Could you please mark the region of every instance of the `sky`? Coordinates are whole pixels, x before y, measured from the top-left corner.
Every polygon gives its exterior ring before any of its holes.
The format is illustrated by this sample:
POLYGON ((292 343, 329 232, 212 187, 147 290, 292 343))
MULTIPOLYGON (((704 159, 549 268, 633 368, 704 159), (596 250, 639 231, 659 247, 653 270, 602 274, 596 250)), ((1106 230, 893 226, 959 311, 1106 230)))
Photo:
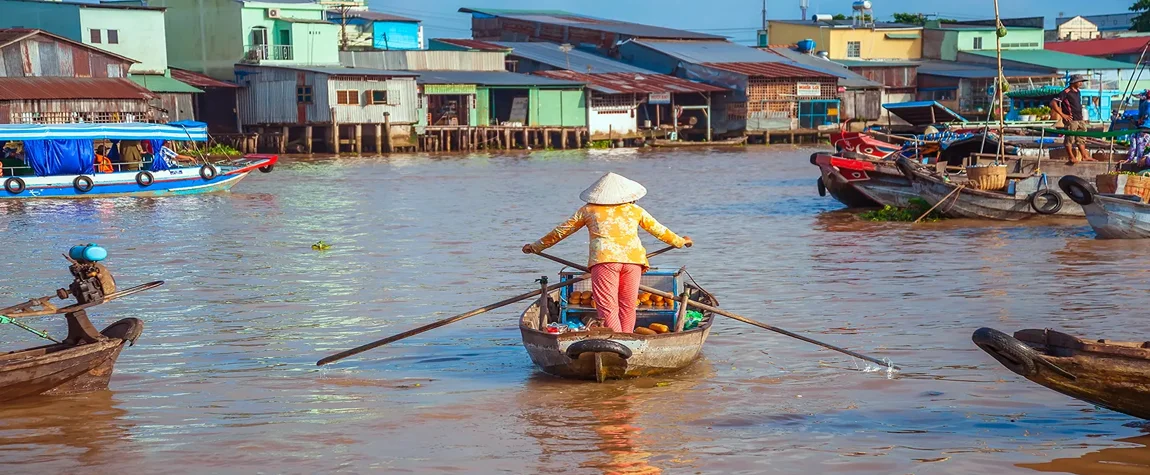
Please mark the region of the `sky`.
MULTIPOLYGON (((727 36, 739 43, 754 43, 755 32, 761 25, 762 0, 430 0, 413 1, 381 0, 368 0, 372 10, 387 12, 423 20, 426 38, 449 37, 470 38, 470 16, 458 12, 459 7, 517 9, 541 9, 562 10, 592 16, 696 31, 727 36)), ((1054 19, 1063 12, 1065 16, 1126 13, 1135 0, 1095 0, 1091 1, 1053 0, 1000 0, 1001 17, 1046 16, 1048 29, 1053 27, 1054 19)), ((876 17, 880 20, 889 20, 894 12, 936 14, 944 18, 971 20, 993 18, 993 0, 926 1, 922 0, 872 0, 876 17)), ((799 0, 768 0, 768 19, 800 19, 799 0)), ((808 15, 819 13, 831 14, 840 13, 849 15, 851 0, 810 0, 808 15)))

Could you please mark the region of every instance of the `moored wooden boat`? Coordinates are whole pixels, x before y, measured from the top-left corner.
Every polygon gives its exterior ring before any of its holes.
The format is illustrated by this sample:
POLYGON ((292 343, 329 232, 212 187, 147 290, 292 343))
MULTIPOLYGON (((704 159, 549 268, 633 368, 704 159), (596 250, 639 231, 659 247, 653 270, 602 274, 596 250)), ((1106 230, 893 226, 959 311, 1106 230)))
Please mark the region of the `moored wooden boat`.
POLYGON ((116 292, 114 280, 106 268, 96 261, 73 256, 71 270, 75 279, 68 289, 59 289, 56 294, 36 299, 0 310, 6 319, 63 314, 67 320, 68 334, 64 340, 54 344, 0 354, 0 402, 36 395, 68 395, 106 389, 116 361, 125 344, 133 344, 143 331, 143 322, 135 318, 124 318, 97 333, 86 313, 87 308, 162 285, 162 280, 116 292), (59 309, 49 301, 54 297, 65 298, 70 295, 76 298, 76 303, 59 309))
POLYGON ((1150 239, 1150 204, 1142 202, 1140 197, 1132 195, 1099 194, 1093 185, 1083 178, 1075 176, 1064 176, 1059 181, 1059 186, 1073 201, 1081 206, 1088 222, 1099 239, 1150 239))
POLYGON ((917 196, 909 181, 891 160, 868 159, 855 155, 847 156, 822 152, 811 154, 810 162, 819 167, 821 175, 817 184, 821 197, 828 193, 837 200, 849 207, 863 207, 886 206, 906 207, 917 196))
POLYGON ((1039 189, 1031 193, 981 190, 966 187, 958 189, 962 181, 945 179, 904 158, 900 158, 897 162, 899 169, 909 178, 916 193, 932 206, 938 205, 937 211, 948 217, 1008 221, 1022 220, 1044 215, 1069 217, 1084 216, 1082 208, 1054 188, 1039 189))
MULTIPOLYGON (((647 326, 653 323, 664 323, 673 331, 652 335, 614 332, 606 328, 590 328, 559 333, 548 333, 547 325, 561 319, 570 322, 578 322, 578 316, 592 314, 594 309, 570 305, 569 288, 550 293, 546 324, 540 314, 540 304, 537 300, 522 313, 519 325, 524 346, 533 363, 546 373, 565 378, 603 381, 607 379, 620 379, 669 373, 686 368, 699 358, 713 322, 713 314, 706 312, 696 327, 675 332, 675 318, 683 318, 677 313, 678 303, 671 309, 657 311, 640 308, 637 314, 637 326, 647 326)), ((711 305, 717 305, 712 296, 694 286, 684 285, 678 290, 686 290, 690 299, 711 305)), ((660 277, 659 272, 648 272, 643 279, 660 277)), ((673 279, 679 280, 676 272, 673 279)))
POLYGON ((685 141, 675 140, 657 139, 652 142, 652 146, 656 147, 671 148, 700 147, 731 146, 737 146, 742 145, 746 142, 747 138, 746 136, 731 139, 715 141, 685 141))
POLYGON ((972 335, 973 342, 1010 370, 1036 383, 1071 397, 1119 412, 1144 419, 1150 419, 1150 342, 1135 343, 1101 340, 1089 341, 1052 330, 1031 329, 1018 331, 1012 336, 990 328, 981 328, 972 335))

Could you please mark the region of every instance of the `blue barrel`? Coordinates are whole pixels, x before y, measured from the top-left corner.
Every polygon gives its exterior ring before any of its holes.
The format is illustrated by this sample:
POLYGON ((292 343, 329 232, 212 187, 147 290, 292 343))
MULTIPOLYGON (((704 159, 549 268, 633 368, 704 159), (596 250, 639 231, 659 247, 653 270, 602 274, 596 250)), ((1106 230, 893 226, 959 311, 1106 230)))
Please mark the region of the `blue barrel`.
POLYGON ((79 261, 98 262, 104 260, 108 254, 104 248, 95 244, 89 243, 91 244, 74 246, 69 251, 69 256, 73 259, 79 261))
POLYGON ((807 53, 814 50, 816 46, 816 42, 812 39, 805 39, 797 42, 797 47, 800 52, 807 53))

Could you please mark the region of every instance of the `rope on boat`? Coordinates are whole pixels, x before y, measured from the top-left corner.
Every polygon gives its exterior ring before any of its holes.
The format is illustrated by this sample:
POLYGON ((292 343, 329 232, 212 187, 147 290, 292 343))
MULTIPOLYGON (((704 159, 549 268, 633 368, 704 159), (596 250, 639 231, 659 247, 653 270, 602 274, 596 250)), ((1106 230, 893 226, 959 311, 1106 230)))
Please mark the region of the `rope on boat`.
POLYGON ((55 343, 59 343, 59 341, 51 337, 46 333, 30 327, 16 320, 0 314, 0 324, 11 324, 51 341, 55 343))

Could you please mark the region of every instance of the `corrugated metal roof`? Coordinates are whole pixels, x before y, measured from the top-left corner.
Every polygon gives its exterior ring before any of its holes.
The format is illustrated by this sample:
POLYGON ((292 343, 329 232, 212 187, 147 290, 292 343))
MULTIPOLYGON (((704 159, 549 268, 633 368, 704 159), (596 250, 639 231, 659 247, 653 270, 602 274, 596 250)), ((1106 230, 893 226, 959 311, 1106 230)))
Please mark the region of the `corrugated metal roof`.
POLYGON ((101 49, 90 46, 43 30, 37 29, 8 28, 10 29, 0 29, 0 48, 4 47, 32 36, 43 36, 52 40, 70 44, 87 50, 91 52, 111 57, 131 63, 138 63, 138 61, 101 49))
MULTIPOLYGON (((401 16, 388 13, 371 11, 357 10, 350 10, 344 15, 348 18, 358 18, 373 21, 386 21, 412 23, 421 23, 421 20, 401 16)), ((327 10, 329 17, 339 18, 340 14, 339 10, 327 10)))
POLYGON ((281 21, 289 23, 302 24, 336 24, 327 20, 315 19, 294 18, 286 17, 275 18, 277 21, 281 21))
POLYGON ((418 75, 417 84, 472 84, 486 86, 552 86, 559 87, 582 86, 584 82, 552 79, 540 76, 507 72, 471 71, 417 71, 418 75))
POLYGON ((59 77, 25 77, 23 78, 0 78, 0 100, 57 100, 80 99, 149 99, 155 96, 148 90, 125 78, 81 78, 59 77))
POLYGON ((498 46, 512 49, 509 56, 517 56, 561 69, 568 69, 582 73, 633 73, 656 74, 650 71, 583 50, 573 49, 568 54, 560 50, 558 44, 543 42, 497 42, 498 46))
POLYGON ((885 60, 858 60, 836 59, 832 61, 846 67, 898 67, 915 66, 919 65, 919 62, 913 61, 885 60))
POLYGON ((592 17, 563 11, 547 10, 517 10, 460 8, 458 12, 486 15, 554 25, 576 27, 585 29, 619 34, 636 38, 724 40, 725 37, 683 30, 592 17))
POLYGON ((414 77, 420 74, 410 71, 404 71, 384 70, 364 68, 355 68, 336 66, 288 66, 254 65, 238 64, 235 66, 246 69, 273 68, 317 73, 321 74, 347 76, 372 76, 395 77, 414 77))
MULTIPOLYGON (((1134 69, 1136 65, 1128 63, 1071 54, 1047 50, 1003 50, 1001 59, 1065 71, 1084 70, 1090 69, 1099 70, 1134 69)), ((987 57, 996 57, 995 51, 961 51, 964 53, 987 57)))
POLYGON ((1087 40, 1052 42, 1046 42, 1044 48, 1048 50, 1071 54, 1087 56, 1103 56, 1129 54, 1140 54, 1150 41, 1150 37, 1144 36, 1134 37, 1107 38, 1087 40))
MULTIPOLYGON (((920 63, 918 69, 918 74, 946 77, 971 79, 994 78, 998 76, 998 69, 992 65, 950 61, 933 60, 920 63)), ((1003 73, 1007 78, 1018 77, 1053 77, 1059 75, 1048 70, 1032 70, 1016 68, 1004 68, 1003 73)))
POLYGON ((586 83, 588 88, 606 94, 635 94, 664 93, 722 92, 728 89, 690 81, 672 76, 653 73, 636 74, 632 73, 605 73, 589 74, 566 70, 537 71, 535 74, 555 79, 575 81, 586 83))
MULTIPOLYGON (((848 20, 827 20, 823 21, 801 20, 770 20, 768 22, 808 26, 815 26, 829 28, 854 28, 854 20, 846 19, 848 20)), ((874 29, 879 30, 905 30, 909 29, 922 30, 922 26, 889 22, 874 22, 874 29)))
POLYGON ((170 68, 171 74, 173 78, 187 84, 201 88, 239 88, 234 84, 218 80, 202 74, 175 68, 170 68))
POLYGON ((789 47, 774 47, 768 49, 772 53, 800 64, 805 68, 823 72, 839 77, 839 85, 850 88, 867 88, 882 87, 882 84, 868 79, 835 62, 816 56, 799 52, 789 47))
POLYGON ((433 41, 443 43, 471 50, 493 52, 506 52, 511 48, 490 42, 470 39, 442 38, 431 39, 433 41))
POLYGON ((130 74, 129 79, 152 92, 159 93, 202 93, 203 91, 170 77, 162 75, 148 75, 130 74))
POLYGON ((686 42, 666 41, 632 40, 633 43, 686 62, 699 64, 708 62, 721 63, 744 62, 788 62, 783 58, 774 54, 766 52, 750 47, 727 42, 702 42, 696 41, 686 42))
MULTIPOLYGON (((56 5, 74 5, 80 8, 103 8, 107 9, 138 10, 165 11, 167 7, 160 7, 140 5, 127 5, 120 2, 108 2, 102 3, 98 1, 87 1, 57 0, 49 3, 56 5)), ((14 1, 32 3, 44 3, 43 0, 6 0, 9 1, 14 1)))
POLYGON ((734 62, 732 63, 702 63, 703 66, 737 73, 752 77, 783 78, 824 77, 838 77, 824 72, 803 68, 789 64, 781 63, 760 63, 734 62))

